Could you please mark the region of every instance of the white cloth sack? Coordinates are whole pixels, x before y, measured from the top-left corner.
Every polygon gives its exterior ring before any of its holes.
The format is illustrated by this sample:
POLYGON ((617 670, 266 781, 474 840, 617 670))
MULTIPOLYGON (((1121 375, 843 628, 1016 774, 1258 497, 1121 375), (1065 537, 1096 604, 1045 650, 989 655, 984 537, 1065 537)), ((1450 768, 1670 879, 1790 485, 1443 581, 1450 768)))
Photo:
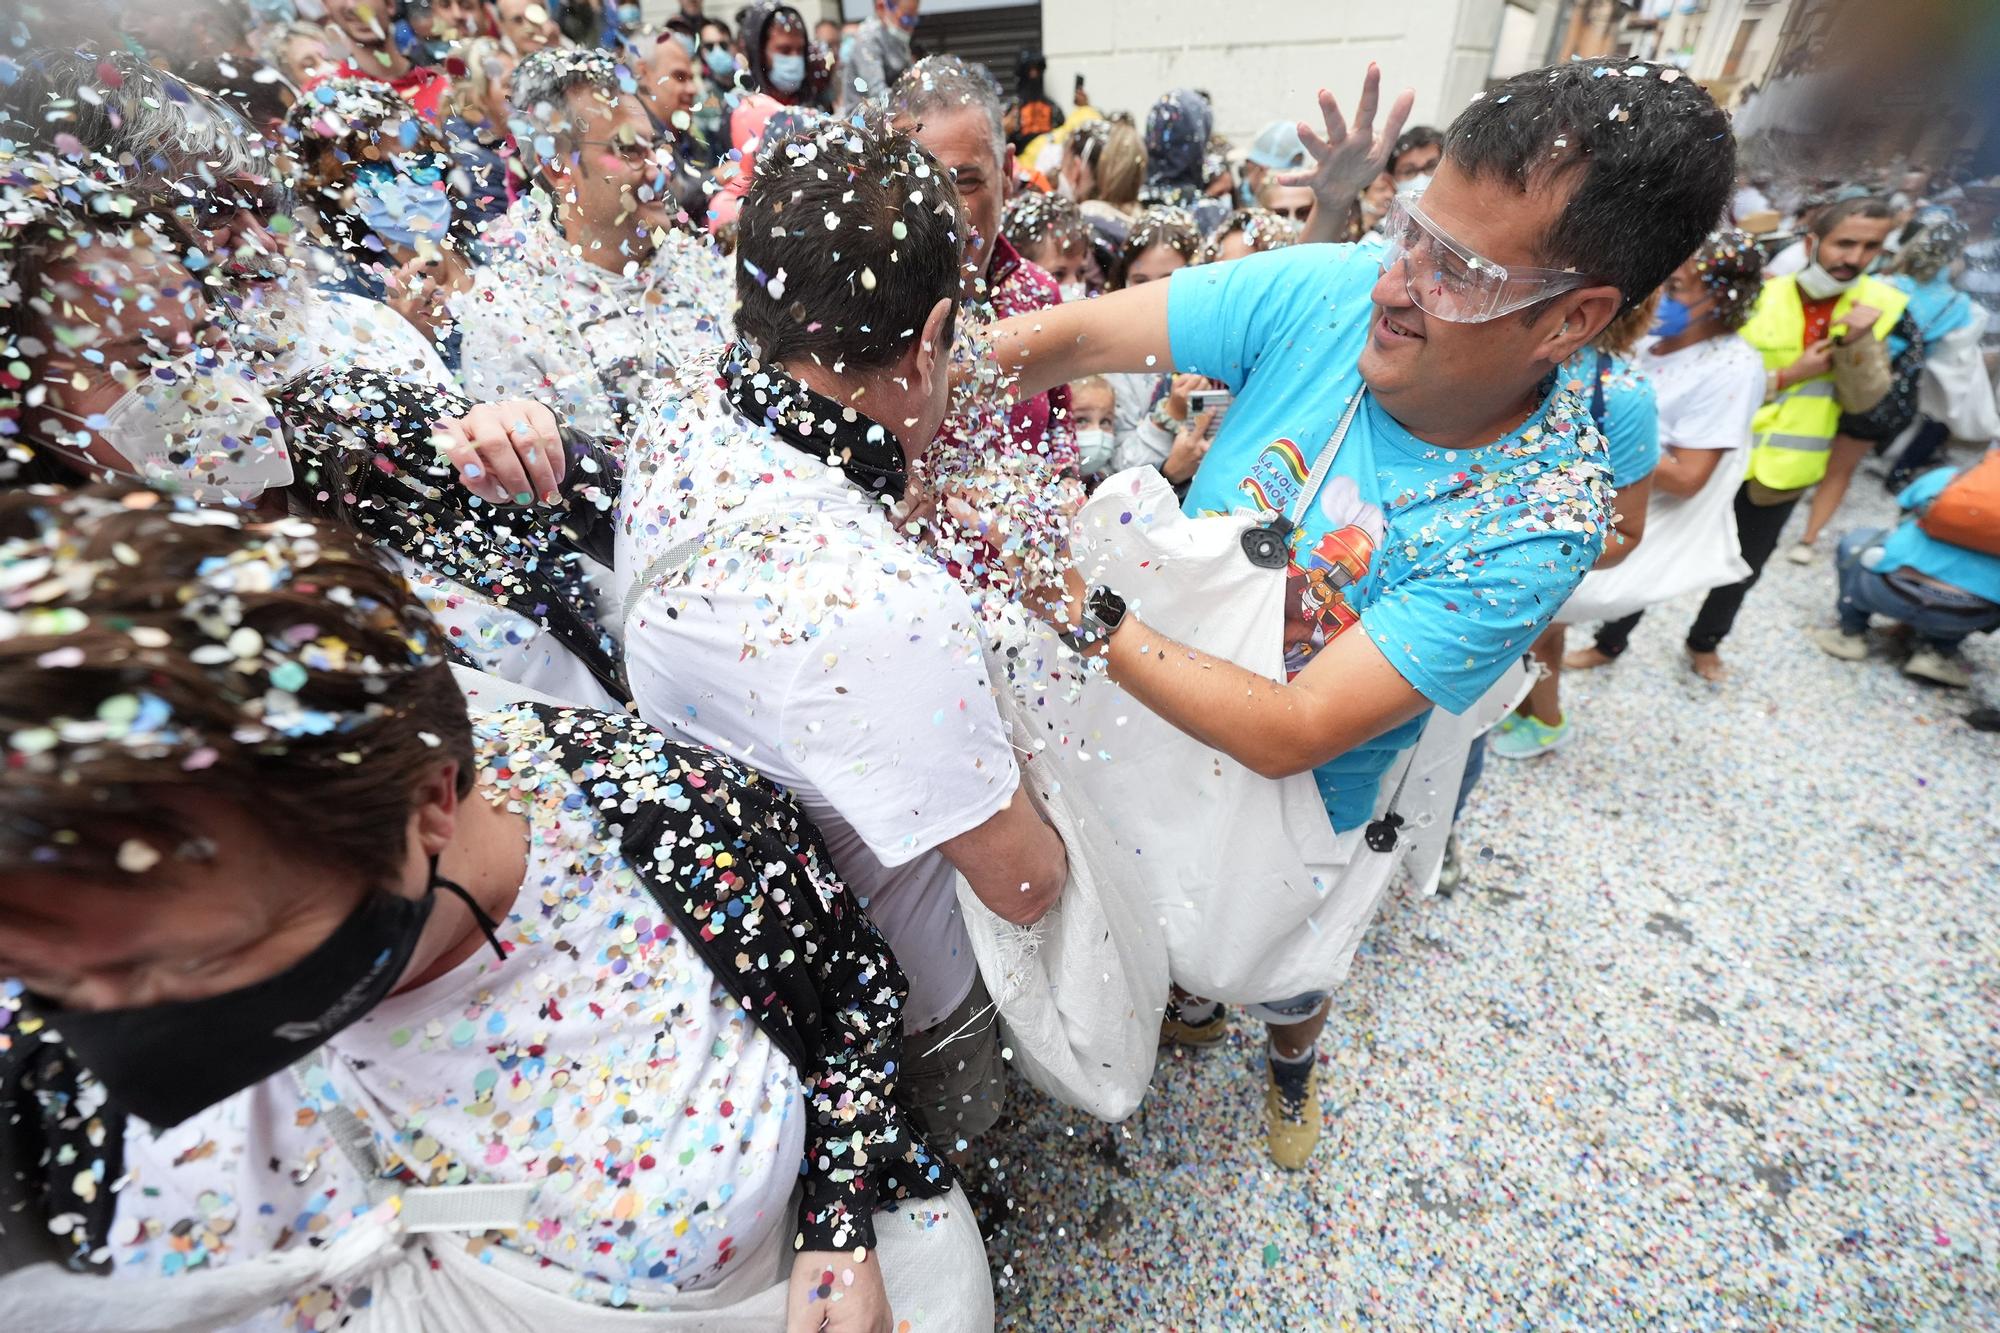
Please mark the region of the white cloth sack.
MULTIPOLYGON (((476 1257, 466 1250, 473 1238, 454 1232, 411 1237, 400 1229, 393 1205, 385 1205, 357 1221, 324 1249, 301 1248, 171 1278, 93 1278, 42 1264, 0 1280, 0 1327, 51 1333, 205 1333, 249 1320, 276 1328, 278 1303, 323 1284, 368 1280, 368 1305, 345 1313, 341 1328, 361 1333, 782 1333, 792 1252, 790 1226, 777 1226, 716 1288, 687 1294, 673 1311, 641 1312, 609 1306, 609 1288, 496 1245, 476 1257), (596 1301, 570 1294, 588 1289, 596 1301)), ((894 1320, 916 1333, 987 1333, 995 1324, 989 1271, 975 1219, 961 1188, 936 1200, 912 1200, 876 1216, 879 1261, 894 1320)))
MULTIPOLYGON (((1156 717, 1104 676, 1094 674, 1072 698, 1051 690, 1035 702, 1036 736, 1049 742, 1032 763, 1047 767, 1082 817, 1078 834, 1096 864, 1122 868, 1109 886, 1146 904, 1164 930, 1171 980, 1197 994, 1235 1003, 1271 1002, 1338 983, 1396 861, 1361 849, 1360 830, 1336 837, 1311 774, 1268 780, 1156 717)), ((1077 565, 1087 584, 1102 582, 1119 592, 1148 628, 1281 681, 1284 572, 1251 566, 1239 544, 1252 516, 1187 519, 1166 480, 1150 467, 1121 472, 1103 482, 1077 517, 1073 535, 1077 565)))
POLYGON ((2000 436, 2000 410, 1980 347, 1989 318, 1988 311, 1974 303, 1971 321, 1925 347, 1925 362, 1918 389, 1918 410, 1921 416, 1943 423, 1954 437, 1983 444, 2000 436))
MULTIPOLYGON (((1031 927, 1016 926, 989 911, 961 876, 957 890, 965 925, 983 978, 999 1012, 1013 1064, 1031 1084, 1052 1097, 1109 1123, 1123 1120, 1136 1110, 1151 1082, 1168 988, 1166 945, 1144 890, 1141 868, 1116 859, 1113 843, 1091 835, 1094 817, 1058 776, 1060 766, 1036 759, 1022 763, 1024 785, 1038 810, 1062 838, 1068 853, 1068 878, 1058 905, 1031 927)), ((1030 702, 1008 686, 1008 662, 991 662, 1001 712, 1019 746, 1030 746, 1038 728, 1030 702)), ((1044 628, 1018 635, 1013 661, 1056 662, 1056 638, 1044 628)))
POLYGON ((1538 673, 1523 658, 1512 665, 1467 712, 1456 716, 1441 709, 1434 709, 1415 748, 1408 781, 1397 809, 1405 816, 1404 835, 1411 841, 1403 867, 1417 893, 1427 897, 1436 893, 1447 841, 1451 833, 1458 792, 1473 746, 1485 743, 1486 733, 1516 707, 1532 687, 1538 673))
POLYGON ((1681 595, 1728 585, 1749 577, 1750 569, 1742 557, 1733 504, 1748 467, 1749 445, 1724 452, 1707 482, 1693 497, 1679 498, 1655 492, 1650 499, 1644 533, 1635 551, 1617 566, 1588 573, 1554 619, 1559 624, 1577 624, 1615 620, 1681 595))

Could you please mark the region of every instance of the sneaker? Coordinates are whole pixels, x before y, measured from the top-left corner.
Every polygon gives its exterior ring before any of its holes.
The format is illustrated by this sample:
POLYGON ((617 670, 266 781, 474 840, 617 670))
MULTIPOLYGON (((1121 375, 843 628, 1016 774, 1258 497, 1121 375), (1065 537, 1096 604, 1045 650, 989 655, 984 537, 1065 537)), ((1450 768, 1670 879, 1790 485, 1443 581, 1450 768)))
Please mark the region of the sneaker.
POLYGON ((1571 728, 1566 716, 1553 727, 1530 715, 1514 715, 1518 720, 1515 726, 1504 731, 1496 728, 1490 742, 1490 751, 1497 757, 1516 760, 1533 758, 1550 752, 1562 745, 1569 737, 1571 728))
POLYGON ((1926 680, 1945 687, 1959 689, 1968 688, 1971 682, 1970 673, 1956 654, 1948 655, 1927 647, 1914 652, 1903 667, 1904 673, 1909 676, 1926 680))
POLYGON ((1839 628, 1822 628, 1812 632, 1811 638, 1814 643, 1831 656, 1847 661, 1854 662, 1865 660, 1868 655, 1866 634, 1850 634, 1839 628))
POLYGON ((1455 831, 1448 836, 1435 890, 1437 896, 1451 896, 1463 880, 1463 868, 1459 841, 1455 831))
POLYGON ((2000 732, 2000 708, 1983 705, 1971 710, 1964 715, 1964 719, 1968 726, 1977 731, 1988 733, 2000 732))
POLYGON ((1227 1008, 1219 1004, 1208 1020, 1198 1024, 1188 1023, 1181 1018, 1179 1008, 1170 1002, 1163 1017, 1160 1038, 1161 1043, 1200 1049, 1214 1046, 1224 1041, 1228 1033, 1227 1008))
POLYGON ((1317 1062, 1308 1072, 1305 1097, 1296 1102, 1282 1093, 1267 1064, 1266 1116, 1267 1149, 1274 1163, 1284 1170, 1295 1171, 1306 1167, 1322 1133, 1322 1111, 1317 1086, 1317 1062))
POLYGON ((1787 549, 1786 554, 1787 559, 1797 565, 1803 566, 1812 564, 1817 555, 1813 546, 1804 542, 1800 542, 1787 549))
POLYGON ((1494 735, 1503 735, 1511 732, 1519 727, 1523 718, 1522 714, 1510 711, 1489 731, 1494 735))

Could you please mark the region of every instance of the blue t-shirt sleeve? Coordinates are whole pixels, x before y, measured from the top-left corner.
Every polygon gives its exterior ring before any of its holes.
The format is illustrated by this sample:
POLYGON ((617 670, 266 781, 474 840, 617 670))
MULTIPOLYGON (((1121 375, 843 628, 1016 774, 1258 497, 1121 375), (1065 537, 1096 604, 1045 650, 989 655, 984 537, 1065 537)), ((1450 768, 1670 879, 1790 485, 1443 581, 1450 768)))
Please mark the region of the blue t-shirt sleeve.
POLYGON ((1229 262, 1181 269, 1170 277, 1168 319, 1173 369, 1185 373, 1199 373, 1239 391, 1268 351, 1279 347, 1317 316, 1322 316, 1374 261, 1351 245, 1315 244, 1265 252, 1229 262))
POLYGON ((1544 630, 1602 551, 1602 536, 1564 530, 1535 530, 1528 525, 1528 509, 1522 506, 1501 517, 1481 520, 1466 542, 1438 543, 1435 553, 1398 576, 1360 616, 1361 627, 1398 672, 1427 699, 1456 715, 1469 709, 1544 630))
POLYGON ((1897 497, 1897 506, 1906 511, 1915 510, 1929 503, 1957 476, 1957 469, 1948 466, 1937 468, 1923 474, 1910 483, 1897 497))
POLYGON ((1614 487, 1622 488, 1646 479, 1656 470, 1660 457, 1659 421, 1655 391, 1649 380, 1623 377, 1607 389, 1606 434, 1614 487))

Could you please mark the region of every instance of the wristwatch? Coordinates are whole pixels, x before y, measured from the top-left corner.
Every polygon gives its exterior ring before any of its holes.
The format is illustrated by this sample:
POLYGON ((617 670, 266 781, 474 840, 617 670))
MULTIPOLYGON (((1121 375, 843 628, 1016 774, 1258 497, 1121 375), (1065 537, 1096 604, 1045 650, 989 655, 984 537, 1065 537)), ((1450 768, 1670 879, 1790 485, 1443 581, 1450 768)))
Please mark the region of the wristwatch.
POLYGON ((1125 599, 1107 586, 1100 584, 1092 586, 1084 598, 1082 624, 1076 628, 1059 630, 1059 636, 1066 645, 1080 654, 1088 654, 1100 643, 1107 641, 1124 622, 1128 609, 1125 599))

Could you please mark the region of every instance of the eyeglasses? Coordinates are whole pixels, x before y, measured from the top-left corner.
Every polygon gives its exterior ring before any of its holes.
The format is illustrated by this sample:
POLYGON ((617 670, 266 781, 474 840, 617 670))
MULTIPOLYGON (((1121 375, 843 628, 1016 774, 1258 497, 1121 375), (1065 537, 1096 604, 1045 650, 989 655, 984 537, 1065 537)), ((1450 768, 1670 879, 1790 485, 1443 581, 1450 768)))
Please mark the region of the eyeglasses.
POLYGON ((1452 323, 1482 323, 1593 282, 1589 276, 1576 271, 1502 266, 1487 259, 1456 241, 1424 213, 1419 203, 1399 197, 1391 203, 1382 229, 1387 243, 1379 261, 1382 273, 1402 262, 1409 299, 1426 314, 1452 323))

